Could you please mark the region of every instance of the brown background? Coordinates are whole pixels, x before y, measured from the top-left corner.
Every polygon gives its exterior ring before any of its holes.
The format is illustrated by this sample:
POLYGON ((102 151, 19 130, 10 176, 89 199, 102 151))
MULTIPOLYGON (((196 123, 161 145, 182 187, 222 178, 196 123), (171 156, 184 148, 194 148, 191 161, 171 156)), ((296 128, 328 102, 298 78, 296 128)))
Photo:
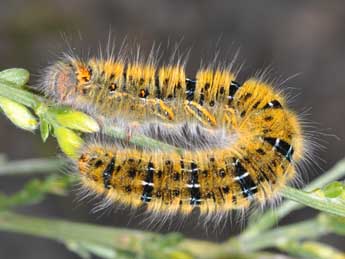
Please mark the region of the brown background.
MULTIPOLYGON (((132 47, 139 42, 143 51, 149 51, 153 42, 160 43, 164 50, 168 42, 181 42, 181 50, 192 49, 186 72, 191 75, 199 68, 202 59, 204 63, 211 61, 217 49, 222 60, 230 60, 239 48, 238 64, 244 64, 240 78, 246 78, 267 67, 271 68, 270 76, 281 81, 294 75, 299 74, 285 83, 284 87, 294 88, 289 92, 296 96, 291 106, 300 112, 309 111, 307 119, 313 122, 317 131, 337 136, 341 139, 330 136, 319 136, 319 143, 326 145, 326 150, 317 154, 324 162, 317 162, 325 171, 344 156, 345 123, 344 121, 345 73, 345 5, 343 1, 203 1, 164 1, 160 0, 150 1, 102 1, 80 0, 75 1, 13 0, 0 2, 0 68, 21 67, 29 69, 33 75, 39 73, 48 63, 53 62, 60 53, 67 49, 66 38, 79 50, 97 49, 99 41, 105 46, 109 30, 119 44, 125 36, 132 47)), ((61 217, 84 222, 145 229, 138 216, 128 223, 128 210, 104 215, 90 213, 93 204, 79 204, 73 200, 74 192, 68 198, 62 199, 51 197, 38 206, 27 207, 23 211, 29 214, 50 217, 61 217)), ((0 116, 0 153, 6 153, 10 159, 18 159, 53 156, 57 150, 54 139, 43 145, 39 136, 16 129, 5 117, 0 116)), ((67 251, 63 246, 52 241, 12 234, 0 233, 0 258, 77 258, 77 256, 67 251)), ((206 234, 204 228, 194 227, 194 218, 184 224, 180 231, 191 237, 215 240, 221 240, 238 231, 237 227, 228 224, 222 233, 215 233, 218 226, 211 226, 206 234)), ((19 189, 27 179, 1 177, 0 190, 9 193, 19 189)), ((307 209, 291 214, 283 223, 290 222, 302 219, 314 214, 312 210, 307 209)), ((323 170, 312 169, 302 173, 306 181, 322 173, 323 170)), ((327 242, 343 246, 345 240, 332 236, 323 239, 327 242)), ((159 231, 167 232, 169 227, 163 226, 159 231)), ((35 84, 37 78, 33 77, 30 84, 35 84)))

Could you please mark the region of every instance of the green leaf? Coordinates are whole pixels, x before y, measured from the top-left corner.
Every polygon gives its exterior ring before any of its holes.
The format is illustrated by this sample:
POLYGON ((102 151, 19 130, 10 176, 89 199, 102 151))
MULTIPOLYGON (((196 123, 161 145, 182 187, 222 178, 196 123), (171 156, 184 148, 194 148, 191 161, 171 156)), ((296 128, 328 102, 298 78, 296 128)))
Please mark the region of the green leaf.
POLYGON ((62 151, 68 156, 74 159, 77 155, 79 150, 83 144, 84 143, 82 139, 73 131, 69 129, 62 127, 57 127, 59 128, 54 128, 54 130, 55 136, 62 151))
POLYGON ((42 117, 40 119, 40 129, 41 137, 44 143, 47 139, 49 135, 49 125, 47 121, 42 117))
POLYGON ((12 83, 17 87, 21 87, 25 85, 29 80, 30 76, 30 74, 27 70, 19 68, 10 68, 12 69, 7 69, 0 72, 0 80, 4 80, 12 83))
POLYGON ((344 191, 344 185, 340 182, 333 182, 327 185, 322 189, 325 196, 325 197, 330 198, 336 198, 341 195, 344 191))
POLYGON ((54 107, 49 109, 49 112, 54 119, 56 121, 62 126, 71 129, 89 133, 98 132, 100 129, 98 124, 93 118, 86 114, 82 112, 73 110, 71 108, 67 107, 57 107, 59 108, 54 107))
POLYGON ((32 131, 36 129, 38 125, 38 121, 37 121, 35 116, 30 112, 30 110, 23 105, 13 101, 7 98, 3 97, 0 96, 0 107, 3 111, 5 115, 9 118, 11 122, 20 128, 24 129, 25 130, 32 131))

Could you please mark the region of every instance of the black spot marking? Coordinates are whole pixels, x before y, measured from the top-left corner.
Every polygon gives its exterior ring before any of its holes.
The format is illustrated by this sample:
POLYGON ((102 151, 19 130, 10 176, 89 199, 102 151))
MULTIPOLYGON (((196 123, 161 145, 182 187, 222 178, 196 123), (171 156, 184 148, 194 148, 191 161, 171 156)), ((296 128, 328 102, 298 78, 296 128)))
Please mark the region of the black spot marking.
POLYGON ((246 101, 253 95, 250 93, 246 93, 244 97, 243 96, 244 101, 246 101))
POLYGON ((205 83, 204 87, 206 91, 210 88, 210 83, 205 83))
POLYGON ((97 160, 95 163, 95 167, 97 168, 103 165, 103 161, 101 160, 97 160))
POLYGON ((139 82, 139 86, 142 86, 144 84, 145 80, 142 78, 140 78, 139 82))
POLYGON ((133 179, 134 177, 135 179, 136 174, 136 170, 134 169, 130 169, 128 172, 128 176, 133 179))
POLYGON ((156 98, 157 98, 161 99, 162 97, 161 95, 161 91, 159 82, 159 78, 157 76, 155 79, 155 94, 156 98))
POLYGON ((117 84, 113 83, 111 83, 108 88, 108 90, 112 93, 113 91, 114 93, 117 88, 117 84))
POLYGON ((128 193, 130 193, 132 190, 131 186, 127 185, 126 187, 125 185, 125 191, 128 193))
POLYGON ((262 149, 260 148, 256 150, 257 153, 261 155, 265 155, 267 153, 262 149))
POLYGON ((260 101, 258 101, 253 105, 253 109, 256 109, 260 103, 260 101))
POLYGON ((211 100, 209 104, 212 108, 215 104, 214 100, 211 100))
POLYGON ((180 179, 180 174, 178 172, 174 172, 173 176, 173 180, 175 181, 179 181, 180 179))
POLYGON ((181 171, 185 170, 184 169, 184 161, 182 160, 180 160, 180 163, 181 171))
POLYGON ((103 180, 104 186, 106 189, 110 189, 111 185, 110 184, 113 172, 114 172, 115 164, 115 158, 113 157, 110 162, 107 166, 103 172, 103 180))
POLYGON ((172 193, 174 197, 175 195, 175 197, 180 195, 180 191, 176 189, 177 190, 173 190, 172 193))
POLYGON ((242 117, 244 117, 246 115, 246 111, 242 111, 240 115, 242 117))
POLYGON ((230 191, 229 186, 226 186, 222 188, 223 193, 225 194, 229 193, 229 189, 230 191))
POLYGON ((219 91, 220 94, 223 95, 225 91, 225 88, 222 86, 219 91))
POLYGON ((272 116, 268 116, 263 119, 266 121, 270 121, 274 118, 272 116))
POLYGON ((146 98, 149 94, 149 93, 148 89, 142 89, 144 88, 140 89, 138 97, 139 96, 141 98, 146 98))
POLYGON ((204 104, 204 100, 205 98, 203 93, 200 94, 199 104, 202 106, 204 104))

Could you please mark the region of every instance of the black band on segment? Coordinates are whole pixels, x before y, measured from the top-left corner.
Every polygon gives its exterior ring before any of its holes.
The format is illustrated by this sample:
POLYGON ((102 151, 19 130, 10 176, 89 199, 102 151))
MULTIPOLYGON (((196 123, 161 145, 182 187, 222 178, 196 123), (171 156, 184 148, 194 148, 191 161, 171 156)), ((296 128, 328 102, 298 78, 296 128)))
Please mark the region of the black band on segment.
POLYGON ((186 79, 186 98, 188 101, 192 101, 194 98, 194 94, 196 87, 196 80, 188 79, 186 79))
POLYGON ((271 101, 264 106, 263 109, 273 108, 274 109, 278 109, 282 108, 282 106, 278 100, 275 100, 271 101))
POLYGON ((149 162, 147 167, 145 181, 143 185, 144 185, 143 192, 141 199, 142 201, 147 202, 151 201, 152 197, 153 186, 153 182, 154 166, 152 162, 149 162))
POLYGON ((242 192, 243 196, 246 198, 249 196, 253 196, 253 194, 257 192, 257 186, 254 182, 249 173, 242 165, 238 160, 237 160, 235 164, 235 174, 236 178, 235 179, 239 182, 242 192))
POLYGON ((229 94, 228 98, 232 100, 233 99, 235 94, 237 91, 241 86, 240 84, 235 81, 231 81, 229 88, 229 94))
POLYGON ((114 171, 115 165, 115 158, 113 157, 110 162, 107 166, 103 172, 103 180, 104 186, 106 189, 110 189, 111 185, 110 183, 111 181, 112 176, 114 171))
POLYGON ((271 145, 290 162, 291 162, 294 151, 293 147, 288 143, 278 138, 267 137, 263 139, 271 145))
POLYGON ((190 204, 194 206, 196 205, 200 205, 201 194, 200 190, 200 186, 198 180, 198 170, 199 170, 197 166, 198 165, 193 162, 191 163, 191 167, 190 182, 189 180, 191 198, 190 200, 190 204))
POLYGON ((141 201, 146 202, 150 202, 152 198, 152 193, 154 188, 153 185, 154 163, 150 162, 149 161, 146 172, 146 176, 143 185, 143 192, 141 197, 141 201))

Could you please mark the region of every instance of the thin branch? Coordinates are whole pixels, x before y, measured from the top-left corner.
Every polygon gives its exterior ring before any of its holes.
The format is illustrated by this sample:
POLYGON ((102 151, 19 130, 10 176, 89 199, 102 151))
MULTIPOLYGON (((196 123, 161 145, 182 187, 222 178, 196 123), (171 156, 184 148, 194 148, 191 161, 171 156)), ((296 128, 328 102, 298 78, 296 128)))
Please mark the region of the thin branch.
MULTIPOLYGON (((290 200, 282 203, 277 209, 268 211, 262 215, 257 216, 252 220, 252 224, 240 235, 246 237, 254 236, 273 226, 282 218, 289 214, 289 213, 302 207, 303 206, 299 203, 290 200)), ((329 170, 306 186, 303 190, 309 191, 319 187, 321 187, 332 181, 336 180, 345 176, 345 157, 329 170)), ((284 194, 285 188, 282 193, 284 194)), ((291 197, 285 197, 289 199, 291 197)), ((295 199, 298 200, 298 198, 295 199)))
POLYGON ((45 173, 50 174, 59 171, 63 168, 64 163, 62 160, 54 158, 48 158, 46 159, 28 159, 24 160, 14 161, 5 162, 0 165, 0 176, 9 175, 11 176, 16 175, 26 175, 40 173, 45 173))

